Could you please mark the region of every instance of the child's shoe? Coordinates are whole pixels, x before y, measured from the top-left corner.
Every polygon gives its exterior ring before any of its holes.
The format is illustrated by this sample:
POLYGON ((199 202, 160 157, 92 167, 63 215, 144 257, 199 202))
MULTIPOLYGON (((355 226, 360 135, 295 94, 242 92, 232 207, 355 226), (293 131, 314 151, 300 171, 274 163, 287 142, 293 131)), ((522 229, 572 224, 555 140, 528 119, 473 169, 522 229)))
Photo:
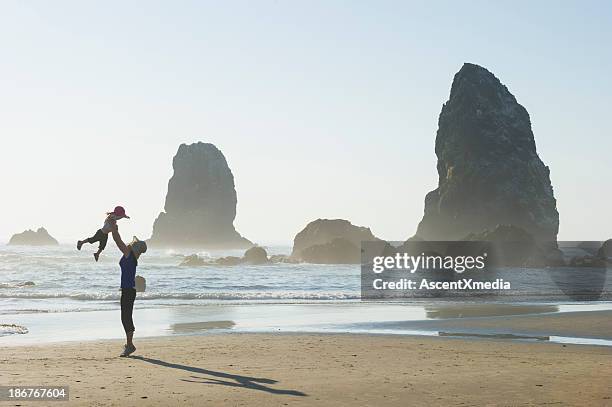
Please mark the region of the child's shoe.
POLYGON ((81 250, 81 248, 83 244, 83 242, 79 240, 77 243, 77 250, 81 250))

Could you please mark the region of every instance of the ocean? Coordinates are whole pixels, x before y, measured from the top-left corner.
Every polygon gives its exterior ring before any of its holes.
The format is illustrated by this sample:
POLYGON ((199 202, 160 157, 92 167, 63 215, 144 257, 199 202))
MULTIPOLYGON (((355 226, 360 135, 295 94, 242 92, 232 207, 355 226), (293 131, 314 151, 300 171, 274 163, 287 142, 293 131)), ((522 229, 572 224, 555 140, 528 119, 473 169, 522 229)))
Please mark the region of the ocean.
MULTIPOLYGON (((359 266, 349 265, 277 264, 261 265, 184 267, 178 266, 184 256, 195 253, 207 259, 231 255, 241 256, 244 251, 182 251, 150 249, 140 260, 137 273, 147 279, 147 292, 137 294, 142 306, 151 307, 236 301, 262 301, 285 302, 331 300, 358 300, 360 295, 359 266)), ((80 252, 71 246, 62 245, 55 247, 0 246, 0 313, 85 311, 110 309, 119 299, 120 270, 118 264, 120 253, 111 245, 104 251, 97 264, 86 245, 80 252)), ((290 247, 268 247, 269 254, 289 254, 290 247)))
MULTIPOLYGON (((452 299, 432 298, 395 301, 361 301, 360 265, 271 264, 258 265, 183 267, 179 265, 184 255, 196 254, 210 259, 230 255, 241 256, 243 251, 207 251, 150 249, 139 261, 138 274, 146 278, 147 290, 137 296, 134 316, 138 334, 148 336, 222 331, 355 332, 378 333, 419 333, 394 324, 409 321, 418 321, 440 317, 435 310, 441 303, 454 307, 452 299)), ((61 245, 53 247, 0 246, 0 343, 24 343, 111 338, 119 338, 123 335, 119 318, 120 253, 111 245, 102 254, 98 263, 92 255, 94 249, 86 246, 79 252, 74 246, 61 245)), ((605 295, 595 301, 575 301, 570 298, 546 295, 529 297, 513 296, 463 298, 460 303, 499 303, 510 304, 499 313, 555 312, 612 309, 608 280, 605 295)), ((535 283, 529 284, 531 274, 541 276, 544 272, 508 270, 505 278, 509 280, 524 273, 523 284, 527 287, 538 287, 535 283)), ((267 247, 268 254, 289 254, 291 247, 267 247)))

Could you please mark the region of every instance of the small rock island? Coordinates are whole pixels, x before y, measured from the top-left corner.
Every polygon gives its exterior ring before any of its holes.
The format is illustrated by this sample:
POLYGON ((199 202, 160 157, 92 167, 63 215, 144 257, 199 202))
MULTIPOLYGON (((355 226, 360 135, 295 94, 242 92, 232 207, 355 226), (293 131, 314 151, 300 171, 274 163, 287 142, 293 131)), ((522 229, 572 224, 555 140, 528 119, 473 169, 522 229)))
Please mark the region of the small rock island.
POLYGON ((16 234, 12 236, 7 245, 41 246, 54 245, 58 245, 59 243, 56 239, 52 237, 44 227, 40 227, 35 231, 31 230, 27 230, 21 233, 16 234))
POLYGON ((297 261, 322 264, 357 264, 361 262, 361 241, 379 241, 367 227, 356 226, 344 219, 318 219, 311 222, 295 236, 291 258, 297 261))

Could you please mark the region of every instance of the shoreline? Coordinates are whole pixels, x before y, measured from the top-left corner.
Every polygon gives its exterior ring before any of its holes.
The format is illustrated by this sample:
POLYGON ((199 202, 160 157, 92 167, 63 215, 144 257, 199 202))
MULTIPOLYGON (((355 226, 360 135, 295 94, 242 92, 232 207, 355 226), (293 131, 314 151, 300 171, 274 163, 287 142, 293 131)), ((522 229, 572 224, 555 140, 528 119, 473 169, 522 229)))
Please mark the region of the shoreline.
MULTIPOLYGON (((207 306, 164 309, 135 309, 136 338, 155 338, 249 333, 340 334, 409 336, 413 337, 456 336, 466 339, 501 339, 612 346, 612 313, 611 304, 567 305, 538 305, 480 304, 415 306, 411 305, 360 304, 342 305, 300 304, 282 305, 207 306)), ((123 334, 120 324, 118 310, 105 310, 74 313, 22 314, 3 316, 2 323, 14 323, 28 328, 29 332, 24 334, 11 334, 0 337, 0 346, 27 346, 41 342, 45 344, 121 339, 123 334)))
MULTIPOLYGON (((473 342, 483 342, 529 344, 540 344, 546 346, 562 346, 585 347, 612 349, 612 340, 587 337, 563 337, 551 335, 544 336, 500 333, 490 334, 474 332, 448 332, 444 331, 436 332, 423 331, 423 334, 417 333, 398 333, 378 331, 374 332, 338 332, 280 331, 276 332, 262 331, 255 331, 251 332, 224 330, 201 333, 189 333, 173 335, 134 337, 134 342, 152 342, 167 340, 187 340, 201 338, 232 336, 275 336, 298 337, 303 336, 324 337, 339 337, 406 338, 410 340, 428 339, 473 342), (572 339, 585 339, 585 342, 571 342, 572 339), (570 340, 554 340, 557 338, 570 340), (594 342, 588 342, 591 338, 594 342)), ((8 350, 37 349, 61 347, 70 347, 80 345, 99 345, 121 343, 125 341, 117 338, 104 338, 102 339, 68 340, 40 343, 16 343, 2 344, 2 348, 8 350)))
MULTIPOLYGON (((342 406, 357 405, 441 405, 450 406, 473 405, 507 405, 507 399, 514 404, 540 405, 550 403, 567 406, 603 406, 612 403, 612 386, 608 378, 612 375, 612 349, 605 347, 448 338, 416 337, 392 335, 266 333, 232 333, 138 339, 134 341, 138 349, 132 358, 118 358, 123 341, 109 340, 0 348, 0 360, 5 368, 0 374, 9 385, 66 385, 70 387, 70 406, 130 404, 136 406, 163 405, 236 405, 261 406, 290 404, 342 406)), ((37 403, 17 402, 23 406, 37 403)))

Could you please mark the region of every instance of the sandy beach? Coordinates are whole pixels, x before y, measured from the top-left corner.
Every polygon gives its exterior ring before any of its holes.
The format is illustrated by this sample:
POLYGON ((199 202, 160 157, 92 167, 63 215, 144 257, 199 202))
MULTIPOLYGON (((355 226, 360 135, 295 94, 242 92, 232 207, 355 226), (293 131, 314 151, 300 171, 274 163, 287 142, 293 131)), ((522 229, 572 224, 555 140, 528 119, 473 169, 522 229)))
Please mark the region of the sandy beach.
MULTIPOLYGON (((70 385, 70 403, 56 402, 52 405, 99 406, 131 405, 136 406, 201 405, 266 406, 278 405, 379 406, 427 405, 431 406, 508 405, 612 406, 612 349, 608 347, 400 336, 295 334, 215 334, 209 335, 137 340, 138 350, 133 358, 118 358, 121 341, 97 341, 26 347, 6 347, 0 350, 2 383, 29 385, 70 385)), ((38 402, 17 401, 2 405, 42 405, 38 402)))

